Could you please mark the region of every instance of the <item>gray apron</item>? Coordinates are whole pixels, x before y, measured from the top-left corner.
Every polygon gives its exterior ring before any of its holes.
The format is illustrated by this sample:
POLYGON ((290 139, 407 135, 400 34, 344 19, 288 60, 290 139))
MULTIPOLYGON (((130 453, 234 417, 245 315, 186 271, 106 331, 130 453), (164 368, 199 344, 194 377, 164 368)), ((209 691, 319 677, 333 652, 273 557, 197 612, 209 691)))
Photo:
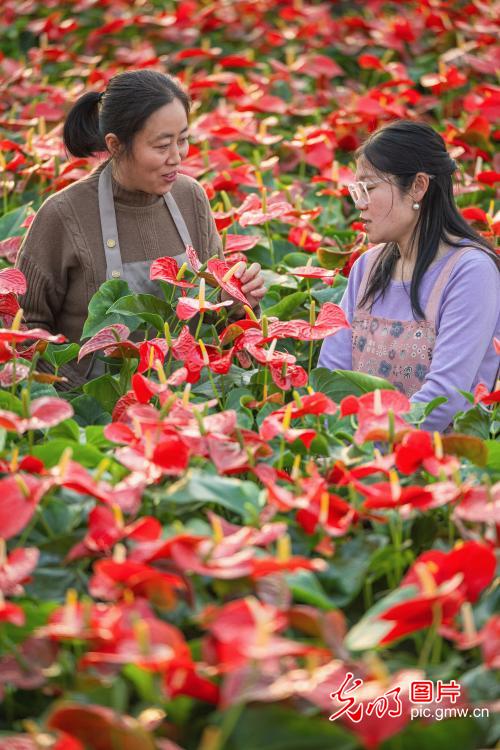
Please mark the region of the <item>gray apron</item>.
MULTIPOLYGON (((124 263, 121 255, 112 187, 112 170, 110 161, 102 171, 99 177, 98 188, 98 200, 102 234, 106 263, 106 280, 115 279, 124 279, 127 283, 134 294, 143 293, 161 296, 161 288, 158 282, 150 280, 150 268, 152 261, 148 260, 124 263)), ((185 246, 193 244, 186 224, 175 200, 170 193, 165 193, 163 197, 181 239, 185 246)), ((97 377, 104 373, 104 364, 97 359, 95 352, 86 375, 88 379, 97 377)), ((180 267, 184 263, 189 263, 186 252, 173 256, 180 267)))

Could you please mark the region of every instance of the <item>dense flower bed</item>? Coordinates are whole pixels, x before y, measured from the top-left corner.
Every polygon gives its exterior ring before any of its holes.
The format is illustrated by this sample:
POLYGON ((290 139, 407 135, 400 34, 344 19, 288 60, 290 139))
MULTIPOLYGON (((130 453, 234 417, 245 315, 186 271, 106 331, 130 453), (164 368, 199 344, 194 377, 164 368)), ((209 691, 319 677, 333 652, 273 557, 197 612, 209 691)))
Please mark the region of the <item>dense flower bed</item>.
POLYGON ((498 393, 478 386, 468 412, 456 415, 452 435, 429 434, 418 427, 437 404, 412 404, 381 378, 315 368, 320 342, 347 324, 339 304, 352 263, 368 247, 346 189, 356 147, 377 125, 398 117, 426 119, 439 128, 461 168, 456 197, 465 217, 493 241, 500 228, 493 204, 499 176, 494 150, 498 137, 497 41, 493 2, 314 2, 279 0, 149 2, 114 0, 3 0, 0 11, 3 34, 0 56, 0 159, 4 210, 0 222, 0 695, 0 749, 95 750, 301 750, 495 747, 500 735, 494 717, 500 644, 495 558, 500 518, 498 393), (26 330, 18 302, 27 282, 12 266, 25 229, 44 197, 84 176, 93 165, 88 159, 68 160, 61 147, 62 121, 69 105, 88 86, 100 91, 119 70, 150 66, 178 74, 194 98, 193 141, 182 170, 200 180, 211 199, 227 258, 200 266, 192 250, 192 272, 165 258, 155 262, 151 274, 161 281, 165 299, 131 294, 123 280, 106 281, 92 301, 81 347, 44 330, 26 330), (214 303, 219 287, 245 302, 234 268, 246 259, 261 262, 269 288, 258 320, 247 306, 244 319, 228 324, 226 308, 214 303), (108 371, 75 394, 55 390, 65 364, 96 352, 104 357, 108 371))

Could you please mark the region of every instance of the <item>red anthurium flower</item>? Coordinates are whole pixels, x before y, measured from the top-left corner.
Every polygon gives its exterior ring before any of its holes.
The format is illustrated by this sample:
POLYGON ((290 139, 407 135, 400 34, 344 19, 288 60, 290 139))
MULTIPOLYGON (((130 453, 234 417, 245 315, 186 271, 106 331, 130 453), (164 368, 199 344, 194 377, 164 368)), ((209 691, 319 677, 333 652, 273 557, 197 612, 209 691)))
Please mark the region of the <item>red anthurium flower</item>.
POLYGON ((19 270, 15 268, 8 268, 0 270, 0 295, 12 293, 22 295, 26 293, 27 286, 24 274, 19 270))
POLYGON ((241 253, 252 249, 260 240, 259 236, 253 235, 227 234, 225 238, 225 253, 234 253, 239 252, 241 253))
MULTIPOLYGON (((454 549, 447 553, 437 550, 426 552, 419 556, 416 562, 425 563, 431 571, 433 578, 438 585, 460 573, 460 590, 466 600, 472 603, 476 602, 480 594, 491 582, 495 576, 496 563, 494 551, 490 545, 472 541, 468 541, 464 543, 459 542, 454 549)), ((403 580, 401 585, 410 585, 419 581, 418 575, 415 570, 415 562, 403 580)))
POLYGON ((295 320, 282 322, 270 323, 268 331, 268 336, 264 341, 272 340, 274 338, 294 338, 307 341, 320 340, 335 333, 343 328, 349 328, 350 326, 341 307, 333 303, 327 302, 322 307, 313 326, 302 320, 295 320))
POLYGON ((195 316, 196 314, 208 311, 217 311, 225 307, 231 306, 233 304, 232 300, 228 300, 218 303, 211 303, 205 300, 200 302, 199 298, 182 297, 177 301, 176 312, 177 317, 181 320, 188 320, 195 316))
POLYGON ((0 316, 5 327, 11 326, 14 319, 20 308, 16 295, 13 292, 0 296, 0 316))
POLYGON ((306 385, 308 381, 308 373, 304 368, 298 365, 293 365, 286 362, 281 363, 277 362, 271 362, 270 366, 270 370, 273 381, 281 390, 285 390, 287 391, 293 388, 297 389, 306 385))
POLYGON ((14 263, 16 260, 18 252, 22 242, 22 236, 16 236, 10 237, 0 241, 0 257, 5 257, 10 263, 14 263))
MULTIPOLYGON (((463 598, 459 590, 460 577, 456 576, 439 585, 431 584, 427 590, 400 604, 395 605, 379 615, 379 619, 393 623, 392 627, 379 642, 379 645, 387 645, 408 635, 431 626, 434 620, 434 612, 439 610, 441 622, 450 623, 462 604, 463 598)), ((420 569, 423 576, 424 566, 420 569)))
POLYGON ((167 282, 172 285, 184 288, 194 288, 195 284, 183 280, 178 278, 180 269, 177 262, 174 257, 169 257, 168 256, 154 260, 150 268, 150 280, 159 280, 167 282))
POLYGON ((283 638, 277 634, 287 626, 286 617, 276 608, 250 597, 228 603, 221 608, 209 607, 202 614, 202 622, 211 634, 203 641, 203 652, 205 659, 216 667, 220 673, 232 671, 252 660, 269 662, 284 656, 306 654, 310 648, 306 645, 283 638))
POLYGON ((264 419, 261 425, 259 433, 264 440, 270 440, 279 434, 283 434, 286 440, 292 441, 298 438, 308 447, 316 434, 314 430, 290 430, 289 426, 291 419, 299 418, 306 415, 333 414, 337 408, 336 404, 322 393, 318 392, 301 397, 301 405, 298 406, 291 402, 285 406, 273 412, 264 419))
POLYGON ((289 556, 284 555, 283 559, 267 558, 256 558, 252 560, 252 568, 250 577, 254 580, 276 573, 291 572, 298 570, 324 571, 327 567, 327 563, 321 559, 312 559, 301 556, 289 556))
POLYGON ((63 421, 72 417, 74 412, 71 404, 58 398, 50 397, 42 397, 32 401, 29 408, 31 415, 29 418, 22 418, 13 412, 5 410, 0 410, 0 426, 9 431, 13 431, 21 434, 29 430, 44 429, 58 424, 63 421))
MULTIPOLYGON (((337 495, 329 493, 326 488, 321 488, 312 495, 311 500, 307 508, 299 509, 296 515, 296 520, 307 534, 313 534, 319 529, 334 537, 344 536, 349 530, 352 524, 357 522, 360 514, 345 501, 337 495)), ((307 487, 307 479, 300 483, 303 488, 307 487)))
POLYGON ((13 550, 7 557, 2 549, 5 544, 2 539, 0 542, 0 593, 9 596, 18 596, 23 594, 23 589, 22 584, 30 580, 29 576, 37 565, 40 551, 36 548, 18 548, 13 550))
POLYGON ((72 548, 66 558, 70 560, 85 556, 93 556, 109 552, 115 544, 125 538, 129 538, 137 541, 154 540, 160 536, 162 527, 159 521, 153 517, 145 516, 129 524, 124 523, 119 506, 115 506, 113 510, 104 506, 97 506, 90 511, 88 519, 88 531, 83 540, 72 548))
POLYGON ((140 504, 141 498, 145 483, 142 473, 133 472, 115 485, 110 484, 102 480, 95 481, 91 474, 82 466, 76 462, 63 460, 49 471, 53 482, 76 492, 89 495, 111 506, 116 505, 120 507, 123 512, 132 513, 136 512, 140 504))
POLYGON ((100 641, 96 639, 92 649, 87 652, 81 662, 81 666, 108 667, 129 663, 133 663, 143 668, 160 672, 173 663, 190 667, 192 664, 189 649, 181 633, 177 628, 154 617, 149 616, 142 619, 137 612, 136 619, 130 622, 128 618, 122 618, 114 630, 114 638, 100 641))
POLYGON ((165 339, 160 338, 156 338, 144 342, 139 345, 139 350, 140 360, 137 369, 137 373, 142 373, 155 366, 155 362, 159 361, 163 365, 166 356, 168 352, 168 345, 165 339))
POLYGON ((496 525, 500 529, 500 483, 497 483, 491 487, 481 486, 473 486, 464 490, 462 499, 457 505, 454 511, 454 516, 463 521, 475 523, 485 523, 494 528, 496 525))
POLYGON ((57 659, 58 651, 58 645, 47 638, 35 636, 29 637, 20 644, 14 653, 8 653, 0 657, 0 671, 4 685, 8 684, 26 690, 31 690, 42 687, 47 681, 46 670, 52 666, 57 659))
POLYGON ((241 290, 242 286, 241 280, 234 275, 240 268, 240 263, 233 264, 213 258, 207 262, 207 270, 213 275, 219 286, 233 298, 246 305, 250 306, 247 299, 241 290))
POLYGON ((85 356, 96 351, 104 350, 104 352, 107 356, 117 345, 123 342, 128 342, 128 338, 130 331, 126 325, 122 324, 115 324, 104 328, 86 342, 80 349, 78 356, 78 362, 85 356))
POLYGON ((23 626, 25 622, 25 615, 22 608, 7 601, 3 601, 3 597, 0 597, 0 622, 7 622, 15 625, 19 627, 23 626))
POLYGON ((53 335, 42 329, 36 328, 20 331, 22 330, 4 329, 0 329, 0 342, 5 343, 20 343, 32 339, 39 341, 45 341, 49 343, 63 343, 67 341, 66 337, 61 334, 53 335))
POLYGON ((358 427, 354 436, 354 440, 358 445, 370 440, 387 440, 389 436, 390 423, 392 419, 395 439, 399 439, 403 433, 412 428, 398 415, 409 411, 411 407, 410 403, 406 396, 396 391, 377 389, 358 398, 358 427))
POLYGON ((251 193, 239 207, 239 222, 242 227, 262 224, 266 222, 277 218, 281 218, 293 210, 293 206, 283 197, 279 194, 269 196, 262 199, 255 193, 251 193))
POLYGON ((500 390, 495 391, 491 393, 488 389, 483 383, 479 383, 476 387, 474 393, 474 404, 481 403, 487 405, 500 402, 500 390))
MULTIPOLYGON (((111 750, 116 747, 127 748, 153 748, 155 744, 151 735, 138 720, 128 715, 116 712, 103 706, 66 701, 53 708, 46 721, 47 727, 51 729, 61 730, 79 741, 79 748, 88 747, 93 747, 97 750, 111 750)), ((68 746, 59 750, 77 750, 68 746)))
POLYGON ((314 266, 295 267, 289 274, 297 277, 311 279, 320 279, 330 286, 332 285, 335 277, 338 273, 339 269, 330 270, 314 266))
POLYGON ((89 592, 93 597, 113 601, 119 600, 128 588, 137 597, 145 598, 158 607, 169 609, 175 605, 178 591, 186 589, 186 582, 178 575, 163 573, 150 566, 129 560, 122 562, 104 559, 97 562, 94 566, 94 573, 89 582, 89 592))
POLYGON ((434 442, 430 433, 419 430, 414 430, 404 435, 401 442, 395 449, 395 464, 397 469, 404 474, 411 474, 421 467, 434 476, 438 477, 442 474, 449 477, 459 468, 460 462, 456 457, 443 455, 443 451, 439 435, 434 437, 434 442))
POLYGON ((117 449, 115 453, 116 458, 131 471, 154 482, 162 476, 178 476, 186 470, 189 463, 190 450, 186 441, 181 438, 176 432, 171 431, 158 437, 155 442, 147 437, 143 444, 117 449))
POLYGON ((489 669, 500 669, 500 615, 493 615, 487 622, 482 631, 481 649, 484 663, 489 669))
POLYGON ((474 542, 465 542, 448 553, 435 550, 420 555, 401 583, 401 587, 416 586, 419 592, 416 596, 402 603, 391 607, 380 615, 380 619, 394 623, 392 629, 381 639, 380 644, 387 644, 408 634, 429 627, 435 619, 436 608, 439 608, 440 625, 449 626, 465 600, 474 603, 482 592, 493 580, 496 564, 495 556, 490 546, 474 542))
POLYGON ((478 207, 473 206, 461 209, 462 216, 469 221, 481 223, 486 224, 488 223, 488 217, 485 211, 478 207))
POLYGON ((46 477, 41 478, 25 473, 18 473, 0 479, 0 495, 2 499, 0 505, 0 537, 7 540, 19 533, 28 523, 41 499, 53 486, 53 479, 46 477))
POLYGON ((380 59, 374 55, 367 54, 363 54, 359 56, 358 61, 359 66, 364 69, 371 69, 383 71, 384 70, 384 66, 380 59))
POLYGON ((21 363, 9 361, 0 372, 0 385, 5 388, 9 387, 22 381, 27 378, 30 372, 30 367, 21 363))

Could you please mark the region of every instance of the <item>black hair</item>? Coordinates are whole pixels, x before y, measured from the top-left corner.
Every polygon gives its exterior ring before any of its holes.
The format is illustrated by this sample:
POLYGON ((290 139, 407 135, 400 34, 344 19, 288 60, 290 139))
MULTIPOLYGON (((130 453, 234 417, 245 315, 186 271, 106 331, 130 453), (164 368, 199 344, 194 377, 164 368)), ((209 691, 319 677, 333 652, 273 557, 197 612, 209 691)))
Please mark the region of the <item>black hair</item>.
MULTIPOLYGON (((410 287, 410 300, 414 317, 426 318, 419 299, 419 291, 423 276, 435 258, 441 241, 453 244, 453 236, 470 240, 472 245, 490 254, 500 271, 499 261, 489 243, 466 222, 460 213, 454 200, 452 176, 458 166, 448 153, 443 139, 432 127, 422 122, 399 120, 384 126, 371 135, 356 153, 356 157, 365 161, 373 167, 378 175, 394 184, 403 193, 408 193, 418 172, 423 172, 431 176, 427 190, 420 203, 419 215, 412 239, 413 244, 418 236, 417 254, 410 287)), ((397 243, 392 242, 385 245, 370 275, 365 293, 359 304, 364 306, 382 296, 389 285, 399 254, 397 243)))
POLYGON ((157 109, 178 99, 189 116, 191 102, 187 93, 175 79, 166 74, 151 70, 134 70, 115 75, 109 82, 106 91, 101 94, 94 92, 87 92, 74 104, 65 121, 63 133, 64 144, 69 153, 77 157, 85 157, 108 150, 103 136, 109 133, 115 133, 125 151, 130 151, 134 137, 143 127, 146 121, 157 109))

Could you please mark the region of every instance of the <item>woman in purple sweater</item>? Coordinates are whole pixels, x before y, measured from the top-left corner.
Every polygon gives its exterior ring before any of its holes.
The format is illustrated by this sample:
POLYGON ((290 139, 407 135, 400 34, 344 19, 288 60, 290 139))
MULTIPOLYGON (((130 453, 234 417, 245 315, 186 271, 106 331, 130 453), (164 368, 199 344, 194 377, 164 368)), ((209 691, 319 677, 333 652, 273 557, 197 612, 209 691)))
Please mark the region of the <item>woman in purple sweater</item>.
POLYGON ((479 382, 494 388, 498 365, 493 339, 500 336, 500 284, 499 261, 486 241, 467 224, 458 211, 453 197, 452 176, 457 168, 440 135, 424 123, 398 121, 381 128, 366 141, 357 154, 356 181, 349 186, 350 193, 365 225, 369 240, 376 245, 357 260, 352 269, 341 304, 352 327, 324 340, 318 363, 320 367, 360 371, 385 378, 414 401, 429 402, 442 395, 449 400, 433 411, 423 424, 424 429, 445 431, 457 411, 468 409, 469 403, 458 391, 472 391, 479 382))

